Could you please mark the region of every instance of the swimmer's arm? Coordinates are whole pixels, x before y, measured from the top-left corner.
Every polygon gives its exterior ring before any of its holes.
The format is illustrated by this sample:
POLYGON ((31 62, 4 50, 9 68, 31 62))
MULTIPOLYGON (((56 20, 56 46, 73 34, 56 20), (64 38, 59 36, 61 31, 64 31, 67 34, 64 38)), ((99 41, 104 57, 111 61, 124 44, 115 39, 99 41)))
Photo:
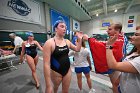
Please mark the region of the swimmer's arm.
POLYGON ((51 52, 52 48, 51 50, 51 45, 52 45, 50 41, 49 40, 47 41, 46 42, 43 47, 43 54, 44 68, 44 74, 46 85, 46 93, 51 93, 52 85, 51 86, 51 81, 50 68, 50 62, 51 52))
POLYGON ((84 35, 81 31, 81 33, 78 33, 77 36, 77 41, 76 46, 69 41, 69 43, 68 41, 70 49, 75 50, 73 51, 79 52, 81 48, 82 44, 82 39, 84 39, 84 35))
POLYGON ((25 40, 22 44, 22 47, 21 56, 23 56, 25 52, 25 42, 26 42, 25 40))
POLYGON ((36 44, 41 51, 43 51, 43 49, 37 41, 36 40, 36 44))
POLYGON ((77 52, 79 52, 81 48, 81 46, 82 40, 80 38, 76 46, 73 44, 68 40, 67 41, 68 46, 69 44, 69 48, 77 52))
POLYGON ((25 51, 25 40, 22 44, 22 48, 20 56, 20 61, 23 62, 23 59, 25 51))

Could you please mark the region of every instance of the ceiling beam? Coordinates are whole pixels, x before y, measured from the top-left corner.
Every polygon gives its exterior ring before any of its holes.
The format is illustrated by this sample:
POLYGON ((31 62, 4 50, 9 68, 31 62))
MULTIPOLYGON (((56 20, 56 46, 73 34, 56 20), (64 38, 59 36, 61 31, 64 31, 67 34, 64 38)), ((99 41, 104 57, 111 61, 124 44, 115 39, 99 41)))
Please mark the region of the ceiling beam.
POLYGON ((106 0, 103 0, 103 8, 105 16, 107 16, 107 4, 106 0))
POLYGON ((103 3, 99 0, 92 0, 88 2, 87 1, 87 0, 82 1, 84 2, 80 2, 83 3, 86 7, 91 6, 96 6, 96 4, 102 3, 101 4, 103 3))
POLYGON ((102 4, 101 2, 99 3, 98 3, 95 5, 91 4, 93 5, 86 6, 86 7, 89 12, 93 11, 93 8, 95 10, 99 8, 101 8, 102 4))
MULTIPOLYGON (((113 11, 114 11, 114 10, 117 6, 118 11, 120 9, 124 9, 126 5, 127 4, 129 3, 125 2, 123 3, 121 3, 110 6, 108 6, 108 12, 113 11)), ((96 15, 97 11, 99 14, 104 12, 102 8, 99 9, 95 10, 94 10, 90 12, 90 16, 96 15)))
POLYGON ((90 16, 96 15, 98 12, 99 16, 102 12, 103 14, 103 9, 97 9, 99 10, 95 10, 91 12, 90 11, 90 16))
POLYGON ((124 13, 127 13, 129 9, 130 9, 133 4, 135 0, 132 0, 125 10, 124 13))

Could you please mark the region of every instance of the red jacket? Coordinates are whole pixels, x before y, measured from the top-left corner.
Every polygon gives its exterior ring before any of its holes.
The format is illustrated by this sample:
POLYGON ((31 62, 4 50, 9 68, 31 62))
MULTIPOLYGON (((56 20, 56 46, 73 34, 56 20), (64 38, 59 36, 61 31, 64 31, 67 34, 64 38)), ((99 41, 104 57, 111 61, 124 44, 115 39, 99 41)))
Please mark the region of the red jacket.
MULTIPOLYGON (((104 42, 98 41, 94 38, 89 38, 88 40, 92 56, 94 63, 96 73, 102 73, 107 72, 109 71, 106 58, 106 43, 104 42)), ((113 50, 112 48, 114 56, 116 60, 116 61, 120 62, 124 55, 123 54, 124 39, 124 38, 123 36, 119 36, 115 43, 113 45, 113 50)))

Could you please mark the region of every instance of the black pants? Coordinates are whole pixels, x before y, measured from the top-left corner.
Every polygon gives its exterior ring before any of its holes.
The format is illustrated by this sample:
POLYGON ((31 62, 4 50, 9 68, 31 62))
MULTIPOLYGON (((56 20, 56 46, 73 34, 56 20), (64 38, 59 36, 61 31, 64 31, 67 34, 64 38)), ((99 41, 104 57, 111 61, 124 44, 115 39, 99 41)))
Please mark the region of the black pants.
POLYGON ((15 53, 13 54, 17 55, 21 55, 22 47, 19 47, 15 53))

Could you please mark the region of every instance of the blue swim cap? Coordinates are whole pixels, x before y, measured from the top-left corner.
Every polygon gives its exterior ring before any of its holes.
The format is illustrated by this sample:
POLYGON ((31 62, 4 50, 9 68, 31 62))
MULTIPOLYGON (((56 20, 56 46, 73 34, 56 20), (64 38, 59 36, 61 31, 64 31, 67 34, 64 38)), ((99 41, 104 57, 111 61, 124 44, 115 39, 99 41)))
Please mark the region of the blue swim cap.
POLYGON ((26 32, 26 36, 28 37, 29 36, 34 36, 32 32, 26 32))
POLYGON ((53 31, 55 31, 55 29, 58 25, 60 23, 65 23, 66 25, 65 21, 61 20, 57 20, 54 24, 53 27, 53 31))

